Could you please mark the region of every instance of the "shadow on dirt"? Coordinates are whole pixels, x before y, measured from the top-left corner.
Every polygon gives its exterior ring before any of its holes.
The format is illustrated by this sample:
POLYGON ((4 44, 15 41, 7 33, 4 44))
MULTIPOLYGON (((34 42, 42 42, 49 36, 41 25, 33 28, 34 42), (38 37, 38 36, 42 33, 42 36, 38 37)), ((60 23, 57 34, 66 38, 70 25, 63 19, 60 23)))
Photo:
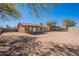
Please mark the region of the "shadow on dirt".
POLYGON ((31 37, 17 36, 12 36, 6 37, 8 36, 3 36, 1 37, 0 38, 0 56, 79 56, 79 46, 74 46, 69 44, 67 45, 63 44, 59 44, 50 42, 46 43, 41 43, 43 42, 38 41, 36 37, 31 37))

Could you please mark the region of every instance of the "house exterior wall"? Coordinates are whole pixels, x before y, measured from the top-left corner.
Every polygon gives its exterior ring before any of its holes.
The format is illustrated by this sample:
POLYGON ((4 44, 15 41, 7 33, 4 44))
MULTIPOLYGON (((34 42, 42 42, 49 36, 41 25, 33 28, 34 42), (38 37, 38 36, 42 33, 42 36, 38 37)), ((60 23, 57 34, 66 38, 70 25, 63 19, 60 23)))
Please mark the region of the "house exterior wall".
POLYGON ((42 29, 43 32, 47 32, 51 30, 50 29, 48 26, 43 26, 42 29))
POLYGON ((21 26, 21 27, 18 28, 18 31, 23 33, 24 31, 25 33, 25 28, 21 26))
POLYGON ((33 26, 32 28, 33 32, 42 32, 41 27, 35 27, 33 26))
POLYGON ((41 27, 39 26, 19 26, 18 31, 21 32, 25 33, 36 32, 42 32, 41 27))

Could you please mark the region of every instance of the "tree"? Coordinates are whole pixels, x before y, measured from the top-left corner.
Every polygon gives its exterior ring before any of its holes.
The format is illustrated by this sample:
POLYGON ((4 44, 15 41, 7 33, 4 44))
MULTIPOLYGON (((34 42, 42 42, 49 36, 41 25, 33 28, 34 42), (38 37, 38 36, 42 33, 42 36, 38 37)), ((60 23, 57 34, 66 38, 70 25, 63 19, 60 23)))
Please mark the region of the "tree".
POLYGON ((43 23, 41 21, 40 25, 43 26, 43 23))
MULTIPOLYGON (((24 9, 26 7, 27 10, 29 7, 29 12, 31 12, 35 14, 35 16, 39 17, 41 14, 42 16, 41 11, 38 10, 42 9, 47 13, 49 14, 49 9, 48 11, 49 7, 52 9, 53 9, 58 5, 55 3, 49 3, 51 4, 47 3, 26 3, 24 4, 20 4, 22 7, 25 6, 24 9)), ((6 3, 0 3, 0 14, 2 17, 6 16, 7 18, 7 15, 10 16, 17 18, 17 16, 19 17, 20 16, 19 13, 16 7, 16 4, 6 3), (19 16, 18 16, 18 15, 19 15, 19 16)), ((18 5, 19 5, 19 4, 18 3, 18 5)))
POLYGON ((69 19, 67 19, 63 21, 63 23, 65 26, 68 31, 68 28, 76 25, 76 24, 73 20, 69 19))
POLYGON ((7 25, 6 24, 6 28, 11 28, 11 26, 7 25))
MULTIPOLYGON (((49 9, 49 8, 54 9, 56 9, 54 8, 58 5, 55 3, 29 3, 25 4, 20 4, 22 7, 25 6, 27 10, 28 9, 30 14, 30 11, 32 13, 37 17, 39 17, 43 15, 41 11, 40 10, 40 9, 44 10, 47 14, 50 14, 49 9)), ((19 18, 20 16, 20 14, 16 7, 16 4, 4 3, 0 3, 0 17, 3 19, 8 20, 4 18, 9 18, 9 16, 11 16, 15 18, 19 18)), ((19 4, 18 3, 18 5, 19 5, 19 4)))
POLYGON ((35 16, 39 18, 40 17, 43 15, 41 11, 39 10, 44 10, 49 16, 51 14, 49 8, 54 9, 55 9, 58 4, 56 3, 26 3, 28 4, 23 4, 26 8, 27 10, 29 8, 30 13, 35 15, 35 16))
POLYGON ((56 22, 55 22, 51 20, 47 21, 46 25, 49 26, 51 32, 52 28, 52 27, 56 26, 56 22))
MULTIPOLYGON (((20 17, 20 13, 19 12, 16 8, 15 4, 4 3, 0 3, 0 18, 4 19, 9 17, 11 16, 11 17, 15 18, 19 18, 20 17)), ((6 20, 7 20, 8 19, 6 19, 6 20)))

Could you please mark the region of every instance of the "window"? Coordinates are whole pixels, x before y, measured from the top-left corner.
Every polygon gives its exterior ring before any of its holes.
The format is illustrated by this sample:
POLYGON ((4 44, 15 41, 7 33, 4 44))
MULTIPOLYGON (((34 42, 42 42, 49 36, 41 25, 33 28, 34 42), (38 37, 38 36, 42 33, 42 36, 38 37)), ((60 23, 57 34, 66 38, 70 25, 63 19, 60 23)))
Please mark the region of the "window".
POLYGON ((34 32, 36 32, 36 28, 34 26, 33 31, 34 32))
POLYGON ((32 27, 30 27, 30 31, 32 31, 32 27))

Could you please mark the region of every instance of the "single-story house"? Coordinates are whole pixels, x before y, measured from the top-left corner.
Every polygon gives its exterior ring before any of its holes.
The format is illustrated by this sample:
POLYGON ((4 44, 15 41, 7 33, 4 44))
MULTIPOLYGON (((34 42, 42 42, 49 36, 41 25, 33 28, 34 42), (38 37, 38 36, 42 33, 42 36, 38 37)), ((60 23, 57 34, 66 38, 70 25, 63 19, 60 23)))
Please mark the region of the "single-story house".
POLYGON ((50 31, 50 27, 45 25, 42 27, 42 31, 45 32, 49 32, 50 31))
POLYGON ((0 28, 0 34, 4 32, 17 32, 28 33, 32 33, 37 32, 38 33, 39 32, 40 33, 49 31, 49 27, 47 26, 43 26, 38 24, 26 23, 20 23, 16 26, 18 27, 5 28, 0 28))
POLYGON ((37 24, 27 23, 19 23, 17 26, 19 32, 27 33, 38 32, 42 32, 42 26, 37 24))
MULTIPOLYGON (((50 27, 45 25, 41 26, 43 25, 29 23, 20 23, 17 25, 18 31, 18 32, 27 33, 40 32, 49 32, 50 31, 50 27)), ((52 31, 66 31, 65 28, 62 28, 57 26, 53 26, 52 29, 52 31)))

